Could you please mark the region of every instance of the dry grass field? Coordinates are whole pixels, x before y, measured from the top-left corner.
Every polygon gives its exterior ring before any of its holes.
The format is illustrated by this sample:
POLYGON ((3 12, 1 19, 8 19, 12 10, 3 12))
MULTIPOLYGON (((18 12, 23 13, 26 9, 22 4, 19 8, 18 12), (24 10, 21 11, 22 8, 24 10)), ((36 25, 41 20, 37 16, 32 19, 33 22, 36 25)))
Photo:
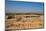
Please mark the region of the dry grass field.
POLYGON ((43 16, 44 15, 37 16, 39 15, 16 15, 16 17, 11 19, 6 19, 5 23, 6 21, 6 29, 30 29, 43 28, 44 27, 43 16))

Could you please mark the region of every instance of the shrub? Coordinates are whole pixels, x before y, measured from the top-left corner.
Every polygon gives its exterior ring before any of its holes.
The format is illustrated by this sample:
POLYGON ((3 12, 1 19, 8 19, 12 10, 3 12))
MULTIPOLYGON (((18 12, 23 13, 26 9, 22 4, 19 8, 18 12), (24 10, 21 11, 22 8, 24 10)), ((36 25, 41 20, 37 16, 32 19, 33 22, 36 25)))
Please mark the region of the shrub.
POLYGON ((14 16, 8 16, 7 20, 8 19, 11 19, 16 17, 14 16))

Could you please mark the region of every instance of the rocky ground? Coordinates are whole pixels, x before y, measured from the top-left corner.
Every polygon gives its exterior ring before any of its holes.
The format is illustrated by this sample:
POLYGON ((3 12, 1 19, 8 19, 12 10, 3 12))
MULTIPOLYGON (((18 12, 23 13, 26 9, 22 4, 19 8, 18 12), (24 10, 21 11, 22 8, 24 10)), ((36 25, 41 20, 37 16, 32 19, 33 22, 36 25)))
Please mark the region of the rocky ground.
POLYGON ((42 20, 40 17, 34 18, 36 17, 31 18, 27 18, 15 17, 17 18, 12 19, 14 18, 10 19, 6 19, 5 23, 6 21, 6 30, 14 29, 12 30, 16 29, 14 30, 19 29, 31 29, 42 28, 44 27, 43 18, 42 16, 42 20))

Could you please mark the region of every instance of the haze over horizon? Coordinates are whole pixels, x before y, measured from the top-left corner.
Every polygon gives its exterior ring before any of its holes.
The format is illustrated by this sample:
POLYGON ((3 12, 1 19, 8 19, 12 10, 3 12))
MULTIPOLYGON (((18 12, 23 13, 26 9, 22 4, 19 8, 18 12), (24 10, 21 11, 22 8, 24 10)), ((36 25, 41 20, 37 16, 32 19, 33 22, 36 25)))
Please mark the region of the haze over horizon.
POLYGON ((17 1, 13 1, 9 0, 11 1, 7 0, 6 1, 6 11, 5 9, 6 13, 43 13, 44 9, 44 4, 43 3, 35 2, 25 2, 17 1))

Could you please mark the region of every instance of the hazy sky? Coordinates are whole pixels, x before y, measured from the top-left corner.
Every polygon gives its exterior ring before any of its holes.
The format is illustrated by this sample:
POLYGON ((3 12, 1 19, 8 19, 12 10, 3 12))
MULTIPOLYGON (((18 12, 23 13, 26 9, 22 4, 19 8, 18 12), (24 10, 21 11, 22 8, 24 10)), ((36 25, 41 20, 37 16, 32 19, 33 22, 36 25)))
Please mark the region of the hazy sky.
POLYGON ((8 13, 12 13, 10 12, 15 13, 43 13, 43 3, 33 2, 26 2, 16 1, 6 0, 6 12, 8 13))

